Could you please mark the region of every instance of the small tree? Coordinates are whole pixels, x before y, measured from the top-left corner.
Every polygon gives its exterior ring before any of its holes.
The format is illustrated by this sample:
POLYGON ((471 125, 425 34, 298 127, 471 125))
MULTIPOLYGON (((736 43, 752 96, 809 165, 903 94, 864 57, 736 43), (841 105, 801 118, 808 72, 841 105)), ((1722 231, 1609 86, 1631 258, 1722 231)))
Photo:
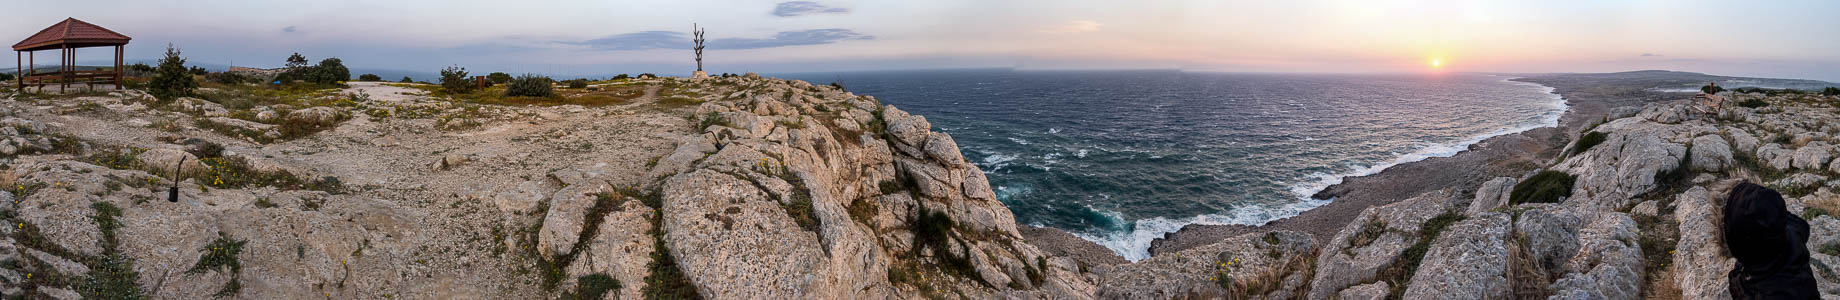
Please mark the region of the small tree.
POLYGON ((509 82, 514 79, 512 76, 506 73, 500 72, 494 72, 487 75, 487 80, 494 84, 504 84, 509 82))
POLYGON ((206 69, 201 67, 195 66, 189 68, 189 72, 194 75, 205 75, 209 73, 210 72, 206 69))
POLYGON ((15 79, 13 74, 7 73, 0 73, 0 82, 11 81, 15 79))
POLYGON ((398 82, 403 83, 412 83, 414 82, 410 77, 406 76, 405 76, 398 82))
POLYGON ((441 85, 446 92, 457 94, 461 94, 470 93, 474 88, 476 83, 471 81, 467 71, 463 67, 451 66, 440 71, 441 79, 441 85))
POLYGON ((575 80, 571 80, 567 82, 568 88, 575 89, 580 89, 588 87, 588 80, 584 79, 577 79, 575 80))
POLYGON ((1840 87, 1828 87, 1823 90, 1821 94, 1825 96, 1840 96, 1840 87))
POLYGON ((290 70, 294 70, 305 67, 307 66, 308 62, 307 58, 302 55, 298 53, 294 53, 286 59, 286 63, 285 67, 290 70))
POLYGON ((622 73, 612 77, 611 80, 621 80, 628 79, 631 77, 627 74, 622 73))
POLYGON ((551 84, 552 80, 550 78, 538 76, 530 74, 524 74, 516 78, 507 84, 505 96, 549 97, 555 96, 555 92, 551 84))
POLYGON ((173 47, 170 43, 164 55, 160 61, 153 77, 149 83, 149 93, 161 99, 171 99, 179 97, 188 96, 198 85, 190 71, 185 66, 185 60, 181 55, 180 50, 173 47))
POLYGON ((373 74, 363 74, 358 77, 358 81, 369 81, 373 82, 378 81, 382 81, 381 77, 377 75, 373 74))

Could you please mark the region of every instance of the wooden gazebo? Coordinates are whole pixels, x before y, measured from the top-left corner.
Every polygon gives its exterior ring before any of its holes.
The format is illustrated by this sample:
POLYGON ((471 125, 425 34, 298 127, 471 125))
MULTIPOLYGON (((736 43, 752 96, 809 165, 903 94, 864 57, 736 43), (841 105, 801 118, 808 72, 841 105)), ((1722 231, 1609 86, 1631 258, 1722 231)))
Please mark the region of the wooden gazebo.
POLYGON ((122 68, 123 48, 132 38, 93 24, 72 18, 68 18, 23 40, 12 47, 16 52, 17 78, 17 86, 22 89, 28 84, 39 86, 55 83, 67 88, 70 83, 84 83, 89 84, 112 81, 117 89, 121 88, 123 78, 122 68), (115 67, 108 70, 77 70, 75 63, 76 49, 90 47, 106 47, 114 46, 115 67), (38 73, 35 67, 35 51, 60 50, 60 66, 57 72, 38 73), (22 65, 21 56, 24 56, 22 65))

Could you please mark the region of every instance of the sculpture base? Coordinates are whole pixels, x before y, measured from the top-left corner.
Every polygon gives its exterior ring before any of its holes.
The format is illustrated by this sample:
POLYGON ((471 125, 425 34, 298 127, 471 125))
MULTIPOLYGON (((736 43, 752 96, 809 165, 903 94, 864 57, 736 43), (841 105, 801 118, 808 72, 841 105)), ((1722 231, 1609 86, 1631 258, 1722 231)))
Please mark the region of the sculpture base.
POLYGON ((705 71, 699 71, 701 70, 697 71, 696 71, 692 74, 691 79, 705 79, 709 78, 709 77, 705 71))

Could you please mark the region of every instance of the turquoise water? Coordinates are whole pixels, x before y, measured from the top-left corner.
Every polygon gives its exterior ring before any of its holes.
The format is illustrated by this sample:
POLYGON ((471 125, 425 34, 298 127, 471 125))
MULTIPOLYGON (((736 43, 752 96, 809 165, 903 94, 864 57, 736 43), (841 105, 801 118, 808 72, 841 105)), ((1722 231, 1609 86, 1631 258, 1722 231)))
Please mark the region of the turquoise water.
POLYGON ((1102 244, 1130 260, 1146 258, 1150 241, 1187 224, 1261 224, 1329 203, 1307 197, 1345 177, 1371 174, 1396 164, 1453 154, 1484 138, 1554 124, 1566 106, 1549 88, 1533 84, 1507 81, 1508 77, 1476 74, 1403 75, 1314 75, 1199 73, 1168 71, 1045 72, 996 70, 957 70, 788 75, 819 84, 841 81, 850 91, 871 96, 928 118, 938 130, 953 135, 966 156, 987 173, 995 192, 1023 224, 1059 228, 1102 244))

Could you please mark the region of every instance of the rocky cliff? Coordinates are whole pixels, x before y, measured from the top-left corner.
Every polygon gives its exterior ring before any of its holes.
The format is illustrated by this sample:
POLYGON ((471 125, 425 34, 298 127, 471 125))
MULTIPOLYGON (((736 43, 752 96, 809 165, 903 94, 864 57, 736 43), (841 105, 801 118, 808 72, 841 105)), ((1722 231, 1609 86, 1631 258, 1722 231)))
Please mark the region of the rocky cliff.
POLYGON ((1840 256, 1840 222, 1828 215, 1840 200, 1828 187, 1837 172, 1835 96, 1733 94, 1768 105, 1699 115, 1683 102, 1613 110, 1534 173, 1486 180, 1477 189, 1439 189, 1366 209, 1330 237, 1294 231, 1253 231, 1133 262, 1076 259, 1025 240, 1010 211, 995 199, 984 173, 965 160, 951 136, 933 130, 925 118, 834 87, 748 75, 695 80, 672 78, 607 82, 551 100, 442 97, 427 86, 351 83, 351 87, 279 96, 248 86, 216 86, 200 92, 201 97, 158 101, 138 91, 62 95, 7 93, 0 109, 0 182, 10 193, 0 193, 0 293, 47 298, 496 298, 976 298, 1088 299, 1223 298, 1243 299, 1720 298, 1730 263, 1717 230, 1722 197, 1739 179, 1765 183, 1790 195, 1790 210, 1810 220, 1814 234, 1810 244, 1823 292, 1840 288, 1830 267, 1840 256), (179 202, 166 201, 175 185, 179 202))

